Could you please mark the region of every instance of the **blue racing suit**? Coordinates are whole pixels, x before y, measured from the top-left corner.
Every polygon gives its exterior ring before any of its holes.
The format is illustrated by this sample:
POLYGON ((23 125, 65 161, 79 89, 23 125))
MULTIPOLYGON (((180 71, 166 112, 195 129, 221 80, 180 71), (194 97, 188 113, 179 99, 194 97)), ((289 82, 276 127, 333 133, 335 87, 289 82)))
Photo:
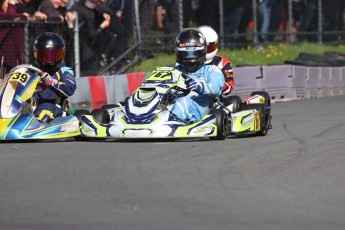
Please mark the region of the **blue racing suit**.
POLYGON ((222 88, 224 84, 224 79, 223 75, 221 71, 217 66, 213 65, 204 65, 194 72, 190 72, 186 70, 180 65, 175 68, 184 74, 188 77, 192 78, 197 81, 205 82, 205 88, 202 94, 199 94, 195 92, 192 92, 186 96, 178 98, 171 111, 176 117, 187 122, 193 123, 202 119, 205 114, 205 110, 213 97, 220 96, 222 91, 222 88))
POLYGON ((59 83, 46 88, 44 91, 35 93, 34 96, 37 102, 37 106, 34 111, 34 115, 38 117, 38 120, 45 122, 49 122, 55 118, 63 115, 65 103, 67 98, 66 96, 72 96, 76 89, 76 83, 73 70, 68 67, 64 66, 54 73, 49 73, 52 77, 52 78, 57 80, 59 83), (62 93, 58 92, 58 88, 62 93))

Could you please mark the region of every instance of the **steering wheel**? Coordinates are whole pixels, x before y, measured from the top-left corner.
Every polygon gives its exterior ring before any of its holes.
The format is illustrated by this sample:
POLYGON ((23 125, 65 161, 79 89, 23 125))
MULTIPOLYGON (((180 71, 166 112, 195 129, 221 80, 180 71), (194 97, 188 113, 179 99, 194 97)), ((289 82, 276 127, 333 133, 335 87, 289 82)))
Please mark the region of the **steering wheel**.
MULTIPOLYGON (((10 72, 12 72, 16 70, 17 69, 21 68, 25 68, 31 71, 37 73, 41 78, 42 76, 45 72, 40 69, 39 68, 29 64, 22 64, 20 65, 19 65, 11 69, 10 72)), ((66 93, 61 90, 57 88, 54 88, 54 90, 55 90, 62 95, 67 98, 69 97, 66 93)), ((42 89, 35 90, 35 92, 40 92, 45 90, 41 88, 42 89)), ((41 79, 40 77, 40 83, 43 83, 41 79)))

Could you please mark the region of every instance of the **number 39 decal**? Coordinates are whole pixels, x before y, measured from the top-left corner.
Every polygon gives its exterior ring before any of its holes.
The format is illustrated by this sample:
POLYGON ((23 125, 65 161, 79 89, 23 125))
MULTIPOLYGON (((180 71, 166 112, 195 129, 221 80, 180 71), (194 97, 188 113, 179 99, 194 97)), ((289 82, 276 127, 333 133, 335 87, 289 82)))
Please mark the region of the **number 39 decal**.
POLYGON ((20 82, 21 84, 25 85, 27 82, 29 78, 28 74, 26 73, 15 72, 11 74, 9 80, 9 82, 12 81, 20 82))

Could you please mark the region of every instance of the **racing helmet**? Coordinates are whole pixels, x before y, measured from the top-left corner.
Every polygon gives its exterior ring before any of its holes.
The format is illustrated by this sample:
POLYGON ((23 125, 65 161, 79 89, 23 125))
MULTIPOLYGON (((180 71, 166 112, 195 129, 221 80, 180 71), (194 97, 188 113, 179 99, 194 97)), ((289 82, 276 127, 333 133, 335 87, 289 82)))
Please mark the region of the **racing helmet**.
POLYGON ((200 30, 192 28, 186 28, 179 33, 176 38, 175 43, 176 62, 182 66, 186 70, 194 72, 202 66, 206 60, 206 40, 204 36, 200 30))
POLYGON ((206 39, 207 45, 207 49, 206 60, 205 64, 209 64, 217 53, 218 49, 218 35, 216 31, 209 26, 205 25, 201 26, 197 28, 202 32, 206 39))
POLYGON ((34 51, 35 65, 44 71, 49 72, 54 72, 58 70, 63 64, 65 53, 65 43, 62 37, 55 33, 51 32, 46 32, 39 35, 35 40, 33 46, 34 51))

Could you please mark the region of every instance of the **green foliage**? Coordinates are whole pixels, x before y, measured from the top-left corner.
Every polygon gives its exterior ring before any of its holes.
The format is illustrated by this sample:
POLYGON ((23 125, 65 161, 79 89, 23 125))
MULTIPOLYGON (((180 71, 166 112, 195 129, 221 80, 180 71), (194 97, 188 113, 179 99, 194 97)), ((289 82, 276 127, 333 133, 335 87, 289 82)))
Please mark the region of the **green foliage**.
MULTIPOLYGON (((283 64, 287 60, 293 60, 297 58, 301 53, 320 54, 324 54, 326 52, 334 51, 336 52, 345 53, 345 45, 321 45, 313 43, 303 43, 296 45, 288 45, 284 44, 268 45, 264 47, 257 47, 249 46, 244 48, 238 49, 219 49, 218 54, 226 57, 230 59, 233 64, 233 67, 247 65, 260 65, 279 64, 283 64)), ((147 59, 143 60, 140 64, 131 69, 127 72, 150 72, 155 68, 161 66, 173 66, 175 62, 175 55, 173 54, 169 55, 165 53, 155 53, 152 58, 147 59)))

